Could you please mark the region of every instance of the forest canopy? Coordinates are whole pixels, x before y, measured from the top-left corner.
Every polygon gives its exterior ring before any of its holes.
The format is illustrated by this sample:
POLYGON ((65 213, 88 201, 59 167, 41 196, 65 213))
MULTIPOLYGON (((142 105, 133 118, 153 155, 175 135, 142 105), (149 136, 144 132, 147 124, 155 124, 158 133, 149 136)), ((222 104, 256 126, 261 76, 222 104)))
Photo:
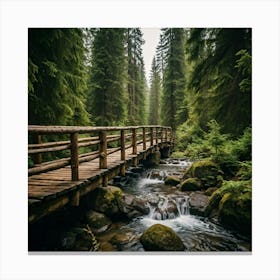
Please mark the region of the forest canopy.
POLYGON ((204 131, 209 131, 209 122, 214 119, 219 125, 222 133, 230 134, 234 139, 240 137, 246 128, 251 126, 251 99, 252 95, 251 84, 251 69, 252 53, 250 28, 161 28, 160 38, 152 64, 149 83, 146 81, 143 54, 144 39, 142 29, 136 28, 29 28, 28 35, 28 124, 47 125, 100 125, 104 126, 158 124, 171 126, 177 133, 177 142, 183 151, 186 146, 185 141, 190 141, 204 131))

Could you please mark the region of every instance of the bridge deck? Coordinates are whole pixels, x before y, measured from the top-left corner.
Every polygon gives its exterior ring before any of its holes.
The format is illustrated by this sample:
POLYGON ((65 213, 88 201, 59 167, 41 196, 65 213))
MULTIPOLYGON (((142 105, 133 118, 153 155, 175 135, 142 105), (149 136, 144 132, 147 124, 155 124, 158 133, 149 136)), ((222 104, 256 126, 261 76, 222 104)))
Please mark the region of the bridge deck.
POLYGON ((71 167, 68 166, 36 175, 29 176, 28 181, 28 193, 29 215, 29 222, 33 222, 67 204, 72 204, 78 194, 78 200, 83 195, 93 190, 104 182, 104 178, 111 179, 119 173, 122 165, 128 166, 133 164, 134 157, 138 160, 151 153, 156 146, 162 146, 166 143, 158 143, 143 150, 143 145, 141 144, 137 145, 137 155, 133 154, 132 147, 126 149, 125 161, 121 161, 121 150, 107 156, 107 169, 99 169, 99 160, 98 158, 88 162, 82 163, 79 166, 79 181, 71 181, 71 167))

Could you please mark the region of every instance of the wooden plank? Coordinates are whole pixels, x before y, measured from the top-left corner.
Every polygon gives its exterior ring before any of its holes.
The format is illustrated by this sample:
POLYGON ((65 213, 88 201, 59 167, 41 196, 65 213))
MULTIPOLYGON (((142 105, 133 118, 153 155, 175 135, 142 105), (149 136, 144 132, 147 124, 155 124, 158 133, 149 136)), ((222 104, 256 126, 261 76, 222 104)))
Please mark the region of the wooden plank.
MULTIPOLYGON (((103 141, 100 145, 99 152, 106 150, 106 164, 102 166, 107 168, 100 169, 100 160, 97 158, 79 164, 79 174, 80 180, 76 182, 71 181, 71 166, 62 167, 58 169, 35 175, 29 176, 29 187, 28 191, 29 197, 29 204, 32 209, 41 203, 45 206, 40 210, 36 210, 34 213, 30 213, 30 221, 34 221, 34 219, 39 219, 41 215, 46 215, 50 212, 54 211, 66 203, 78 205, 80 196, 82 196, 96 188, 99 184, 107 185, 108 180, 120 173, 124 174, 127 167, 133 165, 137 165, 138 160, 149 154, 156 146, 159 133, 158 129, 154 126, 148 126, 150 129, 150 133, 145 132, 147 127, 142 127, 142 137, 143 141, 137 143, 136 128, 132 130, 132 145, 125 145, 125 141, 126 137, 124 132, 129 128, 124 129, 120 136, 121 144, 120 150, 116 151, 111 154, 107 154, 107 138, 104 139, 104 132, 100 132, 100 136, 102 135, 103 141), (149 134, 151 135, 149 148, 146 147, 147 138, 145 136, 149 134), (154 143, 154 131, 155 133, 155 146, 154 143), (48 206, 44 205, 48 202, 48 206)), ((161 138, 158 144, 162 146, 163 137, 167 137, 167 129, 161 128, 160 133, 161 138)), ((117 135, 110 135, 112 140, 117 135)))

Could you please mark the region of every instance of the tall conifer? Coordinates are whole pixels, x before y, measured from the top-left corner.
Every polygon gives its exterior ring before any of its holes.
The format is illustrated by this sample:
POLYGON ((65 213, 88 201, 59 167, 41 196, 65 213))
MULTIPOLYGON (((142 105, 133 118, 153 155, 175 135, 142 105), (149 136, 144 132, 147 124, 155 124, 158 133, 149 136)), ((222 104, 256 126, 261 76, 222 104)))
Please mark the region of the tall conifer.
POLYGON ((90 112, 92 116, 92 120, 95 125, 103 126, 112 125, 121 125, 125 124, 127 114, 126 109, 126 104, 127 102, 125 88, 126 84, 126 68, 125 45, 125 29, 119 28, 101 28, 96 31, 92 47, 92 67, 90 71, 90 87, 88 101, 90 112))
POLYGON ((86 79, 85 58, 85 49, 83 43, 83 35, 81 29, 63 28, 30 28, 28 31, 28 110, 29 124, 54 125, 81 125, 89 123, 88 114, 85 108, 86 79))

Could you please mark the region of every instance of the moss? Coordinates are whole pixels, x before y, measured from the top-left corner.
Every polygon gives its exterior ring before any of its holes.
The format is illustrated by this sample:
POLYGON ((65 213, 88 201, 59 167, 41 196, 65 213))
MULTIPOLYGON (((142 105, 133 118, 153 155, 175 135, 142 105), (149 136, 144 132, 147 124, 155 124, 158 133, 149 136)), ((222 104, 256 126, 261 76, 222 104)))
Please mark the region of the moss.
POLYGON ((122 215, 120 207, 124 202, 124 195, 120 188, 109 186, 105 188, 98 188, 94 191, 93 200, 93 208, 97 211, 105 214, 110 217, 118 216, 122 215))
POLYGON ((149 228, 141 235, 140 240, 143 246, 146 251, 184 251, 185 247, 182 241, 178 235, 170 228, 166 226, 159 224, 155 224, 149 228))
POLYGON ((164 183, 167 185, 175 186, 179 184, 180 182, 179 178, 173 176, 169 176, 165 179, 164 183))
POLYGON ((186 179, 194 177, 192 178, 198 178, 201 182, 204 189, 211 187, 219 187, 221 184, 223 179, 222 178, 222 172, 219 168, 217 164, 216 165, 213 161, 207 160, 201 160, 203 161, 198 161, 193 163, 185 172, 183 178, 186 179))
POLYGON ((208 196, 210 196, 219 188, 215 187, 212 187, 208 188, 205 192, 205 194, 208 196))
POLYGON ((86 222, 91 228, 94 232, 102 232, 108 229, 109 227, 112 223, 110 219, 103 214, 101 213, 90 210, 86 214, 86 222))
POLYGON ((194 178, 188 178, 190 179, 186 179, 182 184, 181 187, 181 191, 196 191, 201 189, 201 183, 198 179, 194 178))
POLYGON ((209 214, 213 211, 218 210, 218 214, 220 222, 223 224, 244 233, 251 233, 251 206, 252 198, 251 181, 225 181, 222 187, 213 193, 210 198, 210 202, 207 208, 207 213, 209 214))

